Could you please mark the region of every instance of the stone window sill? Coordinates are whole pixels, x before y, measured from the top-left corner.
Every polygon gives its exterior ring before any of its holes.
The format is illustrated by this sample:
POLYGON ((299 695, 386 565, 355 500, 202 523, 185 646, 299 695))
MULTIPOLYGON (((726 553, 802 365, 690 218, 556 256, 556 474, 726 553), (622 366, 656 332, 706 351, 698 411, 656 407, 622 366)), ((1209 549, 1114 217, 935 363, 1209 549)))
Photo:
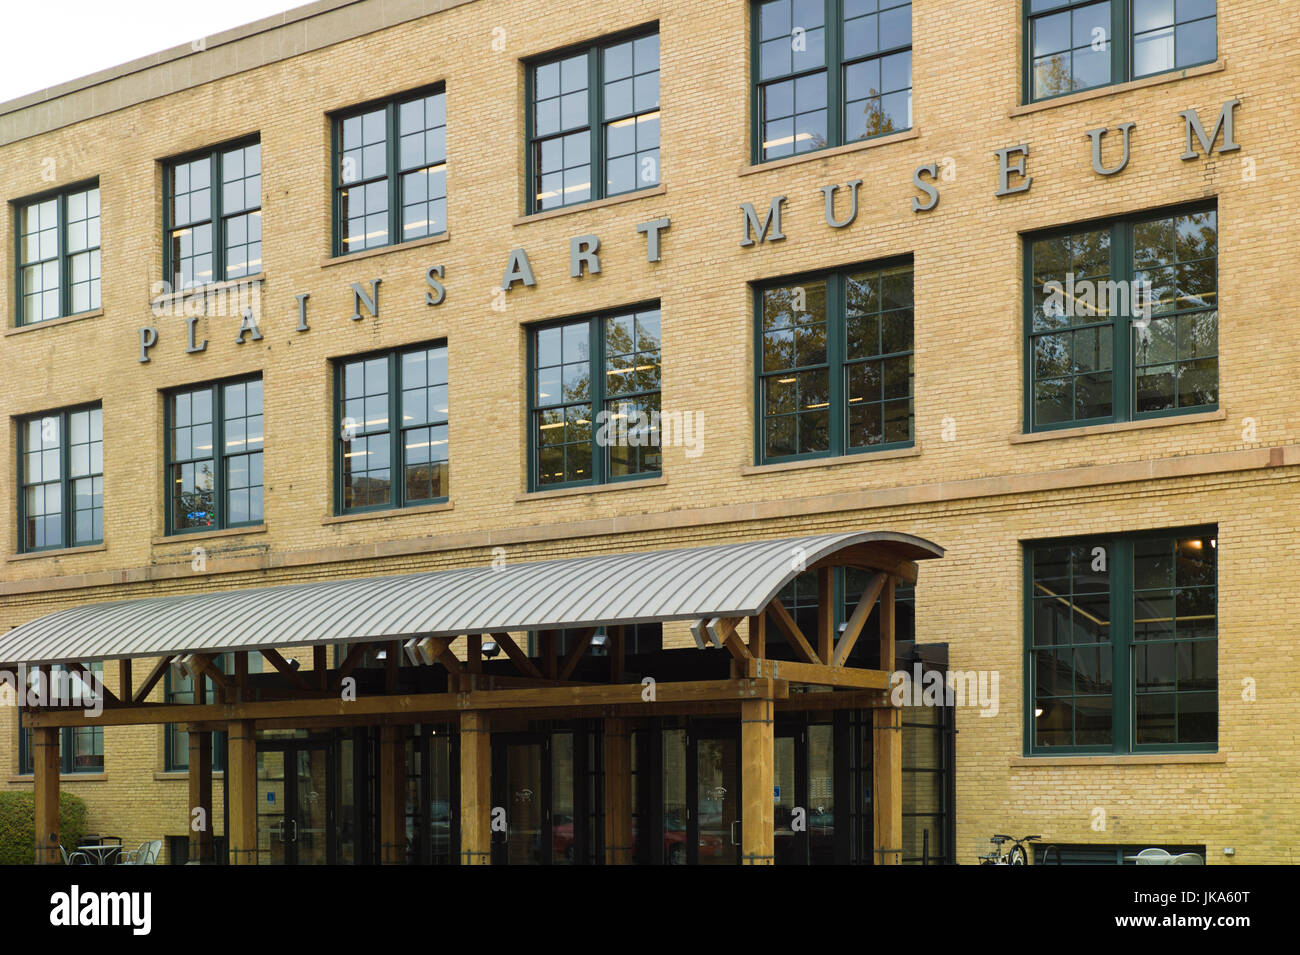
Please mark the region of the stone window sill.
POLYGON ((1010 443, 1014 445, 1141 430, 1226 420, 1226 410, 1220 409, 1216 411, 1182 415, 1172 415, 1159 418, 1110 423, 1076 428, 1069 428, 1028 433, 1017 433, 1010 436, 1010 443))
POLYGON ((451 501, 439 503, 398 508, 379 509, 351 514, 337 515, 326 517, 321 522, 323 526, 375 519, 391 518, 427 514, 442 513, 452 511, 454 506, 451 501))
POLYGON ((12 562, 38 559, 43 558, 51 558, 107 551, 106 544, 100 544, 38 551, 29 553, 19 553, 6 555, 6 561, 12 562))
POLYGON ((268 532, 265 524, 224 529, 175 534, 155 538, 150 541, 153 546, 181 543, 191 541, 240 536, 250 534, 259 534, 268 532))
POLYGON ((746 465, 741 467, 741 474, 745 476, 827 467, 837 467, 855 464, 867 464, 875 461, 917 457, 922 453, 919 445, 908 448, 902 448, 873 452, 869 451, 855 454, 788 462, 782 462, 760 465, 746 465))
POLYGON ((606 198, 538 212, 517 217, 512 224, 517 226, 525 224, 583 212, 651 197, 666 195, 666 186, 662 185, 606 198))
POLYGON ((1103 86, 1093 89, 1015 107, 1008 114, 1009 118, 1045 111, 1120 93, 1137 90, 1226 70, 1226 62, 1220 58, 1214 62, 1184 69, 1172 71, 1121 83, 1103 86))
POLYGON ((739 175, 745 176, 820 159, 824 159, 919 138, 920 130, 914 127, 909 130, 830 148, 812 151, 794 156, 752 164, 741 168, 739 175))
POLYGON ((324 268, 371 258, 380 255, 425 247, 449 241, 450 237, 449 231, 445 231, 436 235, 371 249, 334 256, 324 257, 320 262, 320 267, 324 268))
POLYGON ((151 301, 151 306, 155 311, 171 306, 182 304, 191 299, 204 298, 209 295, 246 285, 260 285, 265 283, 266 277, 264 271, 246 276, 175 291, 160 295, 151 301))
POLYGON ((1081 766, 1097 767, 1104 766, 1145 766, 1175 764, 1193 764, 1222 765, 1229 762, 1225 753, 1169 753, 1164 754, 1094 755, 1063 757, 1041 756, 1025 757, 1013 757, 1008 764, 1010 768, 1039 768, 1081 766))
POLYGON ((60 326, 104 316, 104 309, 97 309, 72 315, 5 329, 4 336, 10 336, 23 334, 46 328, 60 326))
POLYGON ((618 481, 597 485, 542 491, 537 491, 517 494, 514 499, 516 503, 564 497, 578 496, 626 490, 667 486, 668 480, 664 475, 657 478, 641 480, 618 481))

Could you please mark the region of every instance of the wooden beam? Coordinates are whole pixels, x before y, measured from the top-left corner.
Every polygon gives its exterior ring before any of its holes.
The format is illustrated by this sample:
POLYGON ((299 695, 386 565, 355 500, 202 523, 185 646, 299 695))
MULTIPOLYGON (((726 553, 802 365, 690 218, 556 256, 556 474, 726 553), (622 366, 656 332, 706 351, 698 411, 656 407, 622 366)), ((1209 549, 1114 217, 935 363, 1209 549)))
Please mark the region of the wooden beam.
POLYGON ((274 666, 274 668, 287 678, 291 684, 301 689, 310 690, 310 686, 301 674, 276 650, 272 648, 265 648, 260 650, 263 657, 274 666))
POLYGON ((537 636, 538 654, 542 672, 547 679, 556 679, 558 675, 558 662, 557 658, 560 632, 554 629, 541 631, 537 636))
POLYGON ((131 699, 133 704, 138 705, 142 704, 147 700, 148 696, 170 665, 173 657, 169 655, 159 659, 135 693, 131 699))
POLYGON ((622 683, 625 672, 627 628, 622 625, 607 628, 607 635, 609 650, 610 669, 609 674, 609 683, 622 683))
POLYGON ((627 720, 620 718, 604 719, 605 843, 605 861, 607 865, 629 865, 634 862, 633 855, 634 846, 632 816, 631 735, 627 720))
POLYGON ((326 690, 328 686, 328 672, 327 647, 321 643, 313 647, 313 669, 316 674, 318 688, 322 691, 326 690))
POLYGON ((741 862, 745 865, 774 865, 774 710, 772 698, 761 698, 741 702, 741 789, 743 796, 743 808, 741 814, 741 862))
POLYGON ((406 733, 402 727, 385 724, 380 731, 380 779, 379 784, 380 848, 381 864, 392 865, 406 864, 406 858, 406 733))
POLYGON ((527 656, 517 645, 509 633, 492 633, 491 638, 505 653, 515 666, 523 675, 541 679, 543 675, 527 656))
MULTIPOLYGON (((468 709, 507 710, 562 709, 583 706, 595 708, 628 704, 645 707, 642 684, 569 684, 565 685, 425 694, 365 695, 348 702, 334 696, 225 704, 190 705, 165 704, 107 709, 94 718, 79 710, 31 711, 24 714, 27 725, 37 727, 143 725, 166 723, 199 723, 223 721, 412 714, 449 714, 468 709)), ((737 702, 767 694, 779 700, 788 697, 788 680, 750 677, 707 681, 661 682, 656 685, 656 700, 666 703, 737 702)))
POLYGON ((94 675, 79 661, 74 661, 67 664, 67 668, 69 672, 81 678, 81 682, 87 691, 93 691, 96 683, 99 683, 103 700, 106 705, 121 705, 121 701, 107 686, 105 680, 101 679, 97 681, 94 675))
POLYGON ((60 839, 59 794, 61 762, 59 749, 60 730, 52 728, 38 728, 33 731, 33 751, 32 755, 34 786, 35 812, 34 825, 35 859, 37 864, 53 865, 62 862, 59 851, 60 839))
POLYGON ((834 568, 826 566, 816 570, 818 589, 816 646, 815 651, 820 662, 830 665, 833 659, 834 637, 837 615, 835 606, 833 581, 834 575, 834 568))
POLYGON ((336 689, 341 689, 342 683, 353 671, 359 664, 369 649, 369 645, 365 643, 356 643, 351 646, 340 668, 335 676, 336 689))
POLYGON ((879 573, 873 576, 846 624, 845 630, 836 646, 833 666, 845 666, 864 626, 886 583, 888 574, 879 573))
POLYGON ((859 544, 839 551, 810 565, 807 570, 815 570, 825 566, 849 566, 858 567, 875 573, 883 571, 899 578, 909 584, 915 584, 918 577, 918 568, 916 562, 900 558, 892 551, 877 544, 859 544))
POLYGON ((890 682, 890 672, 849 667, 830 667, 818 664, 806 664, 790 661, 769 660, 751 661, 746 670, 746 675, 751 678, 761 678, 778 679, 789 682, 843 688, 870 690, 887 690, 890 682))
POLYGON ((778 598, 773 598, 769 604, 768 609, 787 641, 805 663, 821 663, 797 624, 778 598))
POLYGON ((235 702, 242 702, 248 698, 249 694, 249 656, 247 651, 234 653, 235 667, 235 683, 237 690, 235 702))
POLYGON ((467 664, 466 669, 472 674, 482 673, 482 634, 469 634, 467 638, 467 664))
POLYGON ((399 671, 402 649, 401 642, 395 640, 386 642, 385 649, 385 692, 391 694, 396 693, 399 681, 399 671))
POLYGON ((456 638, 452 637, 439 637, 431 639, 431 647, 434 658, 448 671, 452 678, 451 685, 455 687, 458 677, 466 670, 450 648, 450 644, 456 638))
MULTIPOLYGON (((228 691, 233 687, 230 679, 220 668, 211 654, 195 654, 195 665, 201 675, 205 675, 209 678, 224 692, 228 691)), ((202 681, 196 681, 196 685, 202 681)))
POLYGON ((562 681, 567 681, 585 653, 598 630, 595 626, 584 630, 579 634, 572 649, 559 668, 557 678, 562 681))
MULTIPOLYGON (((873 709, 873 819, 874 863, 884 865, 898 865, 902 863, 902 732, 901 709, 891 706, 873 709)), ((886 582, 880 598, 880 668, 887 674, 895 668, 895 582, 891 576, 886 582)))
POLYGON ((749 648, 751 656, 757 659, 764 659, 766 655, 766 614, 761 614, 748 618, 749 636, 749 648))
POLYGON ((119 675, 119 688, 118 692, 120 699, 127 701, 132 701, 132 661, 129 659, 123 659, 118 661, 119 675))
POLYGON ((257 772, 255 727, 252 721, 241 720, 229 723, 227 752, 228 826, 227 839, 230 865, 254 865, 258 864, 257 839, 257 772))
POLYGON ((188 825, 189 843, 189 861, 200 864, 213 864, 213 798, 212 733, 205 731, 188 733, 188 781, 189 803, 188 825))
POLYGON ((753 658, 736 628, 737 620, 722 617, 716 625, 717 631, 722 640, 724 648, 728 650, 735 662, 742 664, 750 662, 753 658))
POLYGON ((460 793, 461 865, 490 865, 490 816, 492 811, 490 793, 490 720, 487 714, 474 711, 465 711, 460 714, 460 793))

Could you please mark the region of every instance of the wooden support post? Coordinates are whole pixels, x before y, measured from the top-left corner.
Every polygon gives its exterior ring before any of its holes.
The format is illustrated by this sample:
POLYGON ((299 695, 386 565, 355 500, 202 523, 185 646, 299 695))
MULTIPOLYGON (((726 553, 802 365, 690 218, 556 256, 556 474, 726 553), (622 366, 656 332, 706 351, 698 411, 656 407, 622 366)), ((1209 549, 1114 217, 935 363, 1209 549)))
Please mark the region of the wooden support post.
POLYGON ((482 634, 470 634, 467 638, 467 670, 472 674, 482 673, 482 634))
POLYGON ((313 649, 313 668, 315 672, 318 687, 322 692, 327 689, 329 676, 328 671, 327 649, 326 645, 316 645, 313 649))
POLYGON ((33 732, 33 758, 35 809, 35 860, 37 864, 60 864, 60 826, 59 813, 60 761, 59 744, 61 731, 56 728, 35 728, 33 732))
POLYGON ((627 720, 620 718, 606 718, 604 723, 605 787, 605 840, 607 865, 629 865, 633 863, 632 791, 631 758, 631 734, 627 720))
POLYGON ((822 663, 830 666, 833 661, 834 635, 836 616, 834 604, 833 568, 828 566, 817 569, 818 593, 816 651, 822 663))
POLYGON ((741 862, 745 865, 774 865, 774 702, 770 697, 741 702, 741 750, 743 806, 741 816, 741 862))
MULTIPOLYGON (((898 865, 902 863, 902 718, 901 709, 888 705, 873 710, 873 817, 874 863, 884 865, 898 865)), ((880 598, 880 670, 891 674, 896 666, 894 642, 895 630, 895 599, 896 580, 891 575, 884 585, 880 598)))
POLYGON ((766 658, 766 614, 761 613, 756 616, 748 618, 749 633, 748 631, 750 653, 753 658, 761 660, 766 658))
POLYGON ((553 630, 543 630, 539 635, 539 652, 542 675, 549 680, 555 680, 557 676, 557 659, 559 644, 559 631, 553 630))
POLYGON ((626 649, 626 626, 618 626, 607 627, 608 653, 610 664, 609 683, 622 683, 625 671, 626 649))
POLYGON ((230 865, 256 865, 258 861, 257 840, 257 770, 255 724, 250 720, 231 722, 228 727, 227 789, 229 802, 228 817, 229 830, 227 834, 230 865))
POLYGON ((466 865, 486 865, 491 863, 490 848, 491 799, 490 794, 490 730, 488 714, 478 711, 463 711, 460 716, 461 864, 466 865))
POLYGON ((121 700, 128 703, 132 701, 133 697, 132 692, 132 663, 130 659, 123 659, 119 661, 119 678, 118 695, 121 700))
POLYGON ((381 729, 380 774, 380 789, 379 804, 381 839, 380 853, 381 863, 391 865, 406 863, 406 726, 385 725, 381 729))
POLYGON ((189 862, 208 864, 214 862, 212 847, 213 818, 212 735, 210 731, 188 732, 189 844, 189 862))
POLYGON ((245 652, 235 653, 235 666, 236 702, 243 702, 247 700, 249 687, 248 679, 249 675, 249 654, 245 652))

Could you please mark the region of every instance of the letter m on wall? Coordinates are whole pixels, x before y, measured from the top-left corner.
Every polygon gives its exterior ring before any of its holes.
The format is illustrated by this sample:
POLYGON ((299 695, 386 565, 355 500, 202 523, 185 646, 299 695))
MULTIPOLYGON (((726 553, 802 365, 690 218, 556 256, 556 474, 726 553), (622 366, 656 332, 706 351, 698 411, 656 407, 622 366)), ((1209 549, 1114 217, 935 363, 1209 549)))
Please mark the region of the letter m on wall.
POLYGON ((1234 111, 1241 101, 1235 98, 1223 105, 1212 132, 1207 136, 1196 109, 1179 112, 1185 123, 1186 150, 1180 158, 1186 161, 1197 159, 1200 155, 1196 150, 1193 137, 1198 141, 1206 156, 1213 154, 1215 142, 1222 130, 1224 138, 1219 153, 1226 153, 1240 150, 1240 144, 1235 141, 1234 132, 1234 111))

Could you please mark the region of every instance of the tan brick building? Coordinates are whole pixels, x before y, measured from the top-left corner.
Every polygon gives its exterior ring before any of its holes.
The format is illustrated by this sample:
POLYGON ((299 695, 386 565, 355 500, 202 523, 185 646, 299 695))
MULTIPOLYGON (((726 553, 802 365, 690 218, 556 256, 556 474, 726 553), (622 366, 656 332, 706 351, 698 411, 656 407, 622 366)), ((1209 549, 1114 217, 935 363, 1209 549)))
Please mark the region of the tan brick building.
MULTIPOLYGON (((324 1, 0 106, 0 228, 11 251, 0 265, 0 631, 85 603, 863 530, 914 534, 948 551, 923 567, 898 637, 996 696, 914 716, 956 726, 904 746, 904 857, 974 862, 994 832, 1039 833, 1069 859, 1112 858, 1155 846, 1189 848, 1213 863, 1292 862, 1300 828, 1291 793, 1299 766, 1293 633, 1300 429, 1286 371, 1300 356, 1284 319, 1299 163, 1294 143, 1297 25, 1282 2, 839 1, 631 0, 601 12, 541 0, 324 1), (642 413, 664 442, 610 447, 598 432, 642 413)), ((87 799, 94 829, 132 842, 189 832, 184 742, 156 724, 63 732, 64 788, 87 799)), ((707 752, 724 779, 736 750, 701 719, 636 724, 635 760, 656 759, 664 780, 634 798, 645 861, 730 860, 731 797, 708 797, 707 752)), ((849 843, 850 815, 863 812, 851 711, 777 731, 777 815, 807 800, 801 860, 871 861, 849 843)), ((598 851, 580 776, 601 771, 583 728, 514 724, 493 771, 567 790, 534 811, 551 836, 521 853, 547 859, 598 851)), ((323 764, 277 724, 260 728, 264 862, 293 842, 276 801, 317 796, 327 769, 331 804, 376 775, 365 740, 334 728, 323 764)), ((412 857, 454 858, 442 790, 454 746, 426 721, 407 744, 412 857)), ((0 722, 1 786, 31 788, 15 709, 0 722)), ((328 808, 331 860, 365 857, 357 831, 344 847, 340 809, 328 808)), ((686 623, 662 624, 662 648, 697 653, 686 623)), ((849 616, 862 581, 836 570, 833 597, 849 616)), ((189 686, 170 668, 149 701, 189 686)), ((293 654, 306 673, 325 659, 307 647, 293 654)), ((298 861, 326 861, 301 841, 298 861)))

